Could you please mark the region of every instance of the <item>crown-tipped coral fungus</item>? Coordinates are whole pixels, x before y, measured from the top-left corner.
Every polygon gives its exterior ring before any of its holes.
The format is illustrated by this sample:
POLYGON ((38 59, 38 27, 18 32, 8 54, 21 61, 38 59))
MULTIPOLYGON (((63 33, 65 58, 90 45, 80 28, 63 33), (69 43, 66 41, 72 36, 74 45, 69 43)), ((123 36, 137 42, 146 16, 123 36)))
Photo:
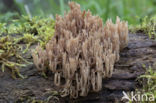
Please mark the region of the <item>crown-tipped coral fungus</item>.
POLYGON ((90 11, 80 11, 80 5, 73 2, 68 3, 70 7, 70 11, 62 17, 57 15, 56 17, 55 32, 54 36, 46 45, 46 49, 44 50, 37 46, 37 53, 33 52, 33 56, 34 62, 36 66, 39 70, 43 70, 47 67, 53 72, 54 76, 54 81, 55 85, 63 87, 62 96, 70 95, 71 98, 76 98, 79 96, 87 96, 88 92, 92 90, 96 92, 100 91, 102 87, 102 78, 111 77, 112 73, 113 73, 114 63, 119 60, 119 51, 127 45, 128 41, 128 27, 127 22, 122 22, 118 17, 114 25, 111 20, 108 20, 104 26, 102 20, 99 16, 92 16, 90 11))

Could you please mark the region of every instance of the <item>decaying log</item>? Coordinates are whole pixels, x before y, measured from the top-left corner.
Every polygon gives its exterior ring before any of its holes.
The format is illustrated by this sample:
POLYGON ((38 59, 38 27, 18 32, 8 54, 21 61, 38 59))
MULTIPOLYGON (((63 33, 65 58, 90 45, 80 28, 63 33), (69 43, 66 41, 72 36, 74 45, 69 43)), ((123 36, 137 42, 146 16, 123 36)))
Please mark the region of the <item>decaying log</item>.
MULTIPOLYGON (((138 83, 136 80, 137 77, 145 72, 145 69, 143 69, 142 64, 149 65, 153 64, 156 60, 156 41, 148 39, 148 36, 147 36, 143 34, 129 34, 129 43, 127 47, 120 53, 120 58, 119 62, 116 63, 114 68, 115 68, 114 72, 111 78, 103 80, 103 85, 102 89, 103 90, 98 93, 89 93, 88 97, 78 98, 79 99, 73 101, 79 101, 77 102, 88 103, 89 102, 94 103, 114 103, 120 101, 121 97, 123 96, 122 91, 132 91, 136 89, 134 88, 138 88, 138 83)), ((8 72, 4 72, 0 71, 0 103, 15 102, 28 102, 32 100, 41 100, 45 101, 51 96, 49 103, 53 103, 54 101, 52 94, 53 91, 58 90, 54 85, 52 81, 51 77, 47 78, 45 78, 38 74, 37 70, 33 64, 32 64, 20 70, 22 74, 27 76, 27 78, 25 79, 20 79, 20 78, 15 80, 11 78, 9 71, 8 72)), ((59 98, 59 96, 58 95, 59 101, 55 99, 58 103, 64 103, 69 101, 69 97, 63 98, 59 98)), ((31 55, 31 52, 30 54, 27 55, 31 55)))

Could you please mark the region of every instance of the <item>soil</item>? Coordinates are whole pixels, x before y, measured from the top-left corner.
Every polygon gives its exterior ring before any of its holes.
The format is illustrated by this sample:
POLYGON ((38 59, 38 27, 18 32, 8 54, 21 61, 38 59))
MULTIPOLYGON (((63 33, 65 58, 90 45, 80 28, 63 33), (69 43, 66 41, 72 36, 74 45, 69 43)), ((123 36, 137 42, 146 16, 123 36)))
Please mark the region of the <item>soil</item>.
MULTIPOLYGON (((141 87, 137 81, 137 77, 145 72, 145 70, 142 65, 144 64, 147 66, 153 64, 156 60, 156 41, 154 40, 150 40, 147 35, 141 34, 129 34, 129 43, 127 47, 120 53, 120 58, 119 62, 116 63, 115 66, 114 72, 111 78, 107 79, 103 79, 103 89, 98 93, 91 93, 86 97, 81 97, 75 100, 68 99, 70 98, 68 97, 62 98, 58 95, 57 94, 57 90, 58 92, 59 88, 55 87, 53 83, 52 74, 48 72, 48 77, 46 78, 40 75, 37 70, 34 64, 30 64, 26 67, 21 69, 20 71, 22 75, 26 76, 25 80, 20 78, 14 79, 10 76, 11 73, 8 69, 4 72, 0 71, 0 103, 29 103, 33 102, 34 103, 38 102, 49 103, 69 103, 73 102, 82 103, 120 103, 123 95, 123 91, 127 92, 129 91, 133 91, 137 88, 141 87)), ((32 61, 31 53, 29 51, 28 53, 23 56, 28 59, 26 60, 32 61)), ((34 47, 35 46, 30 47, 33 49, 34 47)))

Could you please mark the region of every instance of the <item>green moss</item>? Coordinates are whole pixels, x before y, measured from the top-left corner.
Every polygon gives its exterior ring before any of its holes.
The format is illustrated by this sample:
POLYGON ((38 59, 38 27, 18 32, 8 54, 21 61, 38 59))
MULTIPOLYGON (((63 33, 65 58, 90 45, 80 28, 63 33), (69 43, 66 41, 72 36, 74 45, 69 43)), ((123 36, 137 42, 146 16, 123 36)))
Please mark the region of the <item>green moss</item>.
POLYGON ((23 78, 25 77, 20 74, 20 68, 22 68, 22 67, 27 65, 24 64, 28 63, 24 58, 22 58, 23 53, 26 53, 29 49, 30 46, 34 44, 39 44, 44 48, 45 45, 53 35, 54 33, 54 22, 51 18, 47 18, 33 17, 32 19, 26 16, 24 16, 19 19, 13 20, 9 23, 0 23, 0 63, 1 69, 4 73, 6 67, 11 69, 13 78, 16 78, 16 76, 23 78), (26 49, 22 51, 23 50, 18 50, 22 48, 20 45, 21 44, 22 44, 26 45, 26 49), (15 59, 14 63, 13 61, 9 61, 13 58, 15 59), (22 61, 25 63, 23 64, 19 63, 22 61), (8 36, 5 36, 6 35, 8 36))
POLYGON ((156 64, 155 66, 156 62, 152 67, 150 65, 147 69, 145 66, 143 66, 146 70, 145 74, 140 76, 138 79, 140 83, 143 87, 142 88, 137 90, 138 91, 142 92, 148 95, 149 94, 150 94, 154 95, 155 99, 156 102, 156 64))
POLYGON ((130 26, 130 31, 134 33, 135 32, 139 32, 143 33, 148 34, 149 38, 154 39, 156 39, 156 16, 154 16, 150 18, 146 16, 147 17, 145 17, 139 21, 141 21, 142 22, 138 25, 132 26, 130 26))
POLYGON ((0 33, 8 34, 12 35, 10 34, 22 34, 20 35, 26 34, 30 34, 23 37, 25 38, 22 37, 22 41, 23 39, 27 39, 27 41, 28 43, 30 39, 30 42, 32 42, 31 39, 36 38, 38 38, 38 42, 39 40, 43 45, 43 42, 46 42, 53 36, 54 32, 54 22, 51 18, 47 18, 33 17, 32 19, 27 16, 23 16, 23 17, 20 18, 22 19, 13 20, 11 24, 1 23, 0 24, 0 33))
POLYGON ((2 72, 4 72, 6 68, 9 68, 12 72, 12 77, 15 78, 16 78, 16 76, 23 78, 24 78, 24 76, 20 74, 19 70, 21 69, 19 68, 26 66, 26 65, 28 62, 17 52, 21 50, 20 46, 14 43, 14 39, 13 38, 9 36, 4 36, 6 37, 1 37, 0 40, 0 63, 2 72))

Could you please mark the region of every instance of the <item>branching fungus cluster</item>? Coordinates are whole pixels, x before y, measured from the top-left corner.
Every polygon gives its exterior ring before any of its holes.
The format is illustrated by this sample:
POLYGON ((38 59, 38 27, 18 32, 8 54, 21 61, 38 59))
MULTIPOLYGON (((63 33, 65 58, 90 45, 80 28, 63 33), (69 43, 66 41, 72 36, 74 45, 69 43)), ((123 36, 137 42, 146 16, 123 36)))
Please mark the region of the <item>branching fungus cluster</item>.
POLYGON ((127 45, 128 41, 128 27, 127 22, 122 22, 117 16, 116 24, 114 24, 109 19, 103 27, 103 22, 101 18, 97 16, 92 16, 91 11, 80 11, 80 5, 73 2, 69 3, 70 9, 68 13, 63 16, 65 17, 56 16, 55 33, 51 40, 47 44, 45 50, 38 46, 37 49, 37 53, 34 52, 33 55, 34 62, 38 69, 42 71, 47 67, 54 73, 54 81, 55 85, 63 87, 62 96, 70 95, 71 98, 76 98, 79 96, 87 96, 89 91, 93 91, 97 92, 101 90, 102 86, 102 78, 111 77, 112 73, 113 73, 114 63, 119 60, 119 51, 127 45))

